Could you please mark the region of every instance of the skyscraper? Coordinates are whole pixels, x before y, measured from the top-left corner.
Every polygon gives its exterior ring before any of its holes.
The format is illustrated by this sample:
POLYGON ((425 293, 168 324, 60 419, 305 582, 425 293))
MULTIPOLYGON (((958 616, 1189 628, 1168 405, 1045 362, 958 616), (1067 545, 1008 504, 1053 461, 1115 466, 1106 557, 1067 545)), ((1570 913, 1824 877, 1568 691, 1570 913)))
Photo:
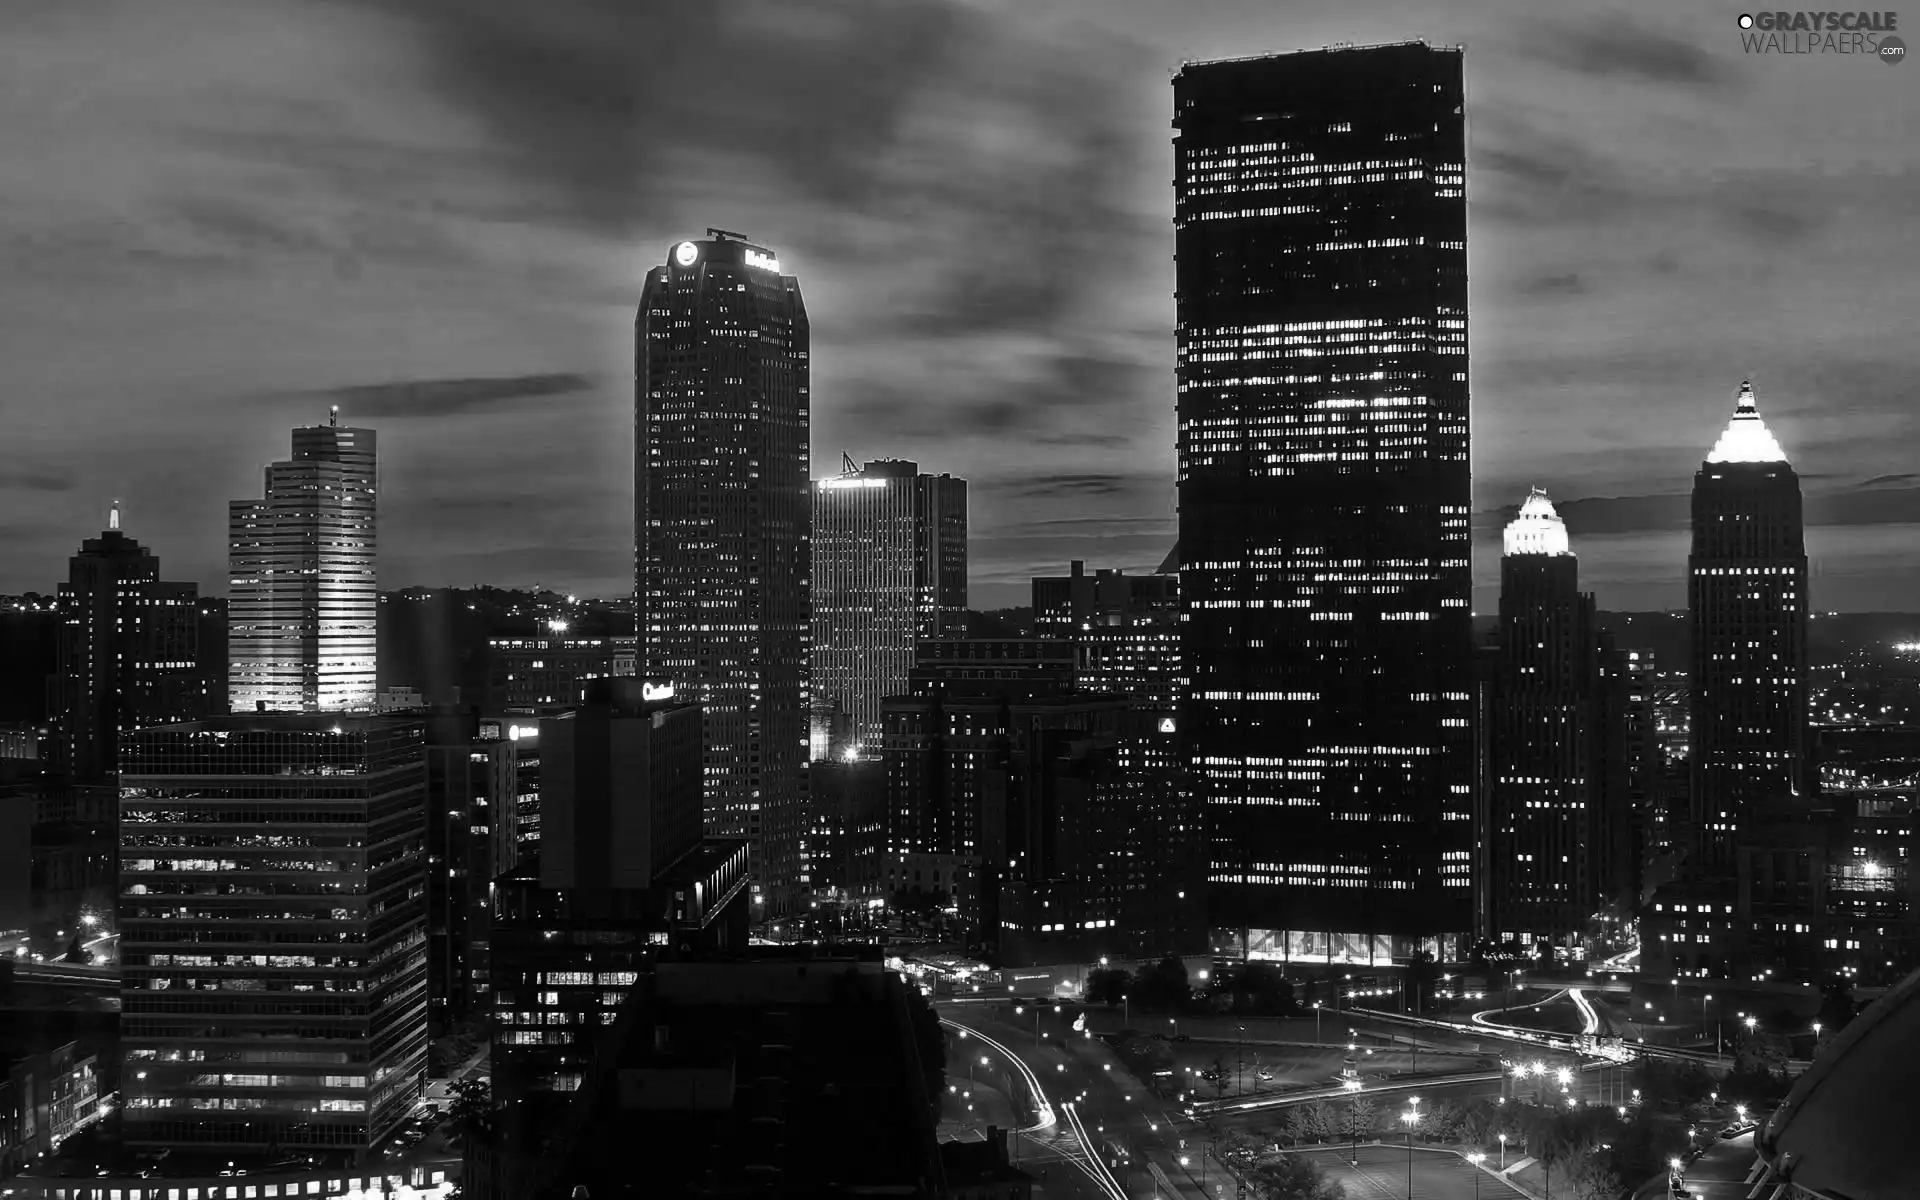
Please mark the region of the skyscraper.
POLYGON ((49 708, 55 730, 45 755, 51 768, 77 782, 99 782, 113 775, 120 734, 143 726, 185 720, 202 714, 204 701, 197 672, 197 590, 194 584, 161 582, 158 557, 119 530, 119 508, 114 507, 106 531, 83 542, 80 552, 70 560, 69 581, 60 588, 56 672, 49 682, 49 708))
POLYGON ((1609 642, 1598 629, 1593 595, 1578 591, 1578 562, 1569 545, 1566 529, 1545 492, 1535 488, 1504 531, 1495 690, 1490 713, 1491 788, 1489 877, 1484 882, 1491 895, 1491 933, 1501 940, 1568 943, 1582 933, 1595 911, 1614 896, 1626 847, 1618 843, 1624 831, 1624 658, 1616 662, 1609 642))
POLYGON ((128 1144, 268 1152, 364 1151, 402 1121, 424 1084, 428 1036, 425 784, 422 726, 401 718, 305 714, 239 714, 130 732, 123 740, 120 811, 121 1041, 125 1058, 125 1137, 128 1144))
POLYGON ((1462 52, 1409 43, 1189 64, 1175 78, 1180 543, 1186 755, 1210 814, 1209 901, 1213 926, 1260 936, 1290 962, 1387 961, 1423 948, 1444 954, 1469 927, 1472 768, 1466 234, 1462 52))
POLYGON ((1784 814, 1812 800, 1808 763, 1807 560, 1804 547, 1801 494, 1797 475, 1758 412, 1750 383, 1742 382, 1735 413, 1696 474, 1692 498, 1692 540, 1688 576, 1692 628, 1690 762, 1697 861, 1704 869, 1729 864, 1748 820, 1771 812, 1784 814))
POLYGON ((683 698, 702 704, 705 726, 706 821, 710 834, 752 839, 756 888, 778 909, 802 886, 801 845, 806 826, 804 769, 808 750, 809 586, 809 327, 796 278, 782 274, 774 253, 725 231, 710 230, 706 241, 680 241, 647 277, 636 323, 636 591, 640 677, 672 683, 683 698))
POLYGON ((371 711, 375 703, 377 622, 376 551, 376 443, 374 431, 340 426, 336 407, 327 425, 293 429, 291 459, 266 466, 263 499, 230 502, 230 702, 233 711, 371 711))
MULTIPOLYGON (((811 686, 815 708, 846 716, 846 746, 856 756, 877 756, 882 735, 881 702, 886 696, 906 693, 918 643, 930 638, 963 636, 967 601, 967 483, 948 475, 921 474, 914 462, 879 459, 857 469, 849 459, 842 475, 813 484, 811 686)), ((825 730, 813 732, 814 758, 827 755, 825 730)))

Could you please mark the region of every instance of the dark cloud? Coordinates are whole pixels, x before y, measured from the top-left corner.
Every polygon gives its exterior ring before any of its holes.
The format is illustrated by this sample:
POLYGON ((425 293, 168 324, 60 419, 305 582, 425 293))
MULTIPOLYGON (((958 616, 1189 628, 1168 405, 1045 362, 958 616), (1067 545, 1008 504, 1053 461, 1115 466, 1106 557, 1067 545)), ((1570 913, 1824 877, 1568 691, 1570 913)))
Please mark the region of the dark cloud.
POLYGON ((1017 494, 1026 497, 1071 495, 1109 495, 1129 490, 1135 481, 1126 476, 1114 474, 1063 474, 1035 477, 1025 482, 1017 494))
POLYGON ((1861 490, 1920 479, 1920 474, 1908 473, 1899 473, 1877 476, 1854 485, 1861 490))
POLYGON ((514 377, 406 381, 338 388, 316 393, 322 398, 340 405, 346 419, 445 416, 494 407, 507 400, 533 399, 586 391, 594 385, 587 377, 574 374, 546 374, 514 377))
POLYGON ((1731 72, 1698 41, 1678 38, 1646 28, 1616 11, 1576 21, 1539 25, 1526 46, 1536 56, 1565 69, 1596 77, 1706 88, 1728 87, 1737 81, 1731 72))
POLYGON ((43 467, 29 466, 0 470, 0 488, 48 493, 73 491, 78 481, 71 470, 43 467))
POLYGON ((1569 296, 1585 294, 1591 289, 1583 276, 1575 271, 1537 276, 1523 283, 1520 288, 1521 294, 1536 297, 1569 296))

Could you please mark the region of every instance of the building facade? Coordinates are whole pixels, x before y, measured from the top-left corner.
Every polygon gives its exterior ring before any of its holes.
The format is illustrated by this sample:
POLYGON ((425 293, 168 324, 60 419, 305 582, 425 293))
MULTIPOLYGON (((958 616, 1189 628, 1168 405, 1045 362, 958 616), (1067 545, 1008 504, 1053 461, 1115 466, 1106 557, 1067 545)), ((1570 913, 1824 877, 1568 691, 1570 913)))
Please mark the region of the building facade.
POLYGON ((416 720, 328 714, 242 714, 133 732, 123 740, 120 811, 121 1031, 125 1143, 258 1154, 366 1150, 401 1123, 424 1086, 428 1034, 424 732, 416 720))
POLYGON ((100 537, 86 539, 69 564, 69 581, 60 588, 56 673, 49 682, 49 710, 54 728, 44 756, 50 769, 80 784, 109 781, 116 767, 119 736, 133 728, 190 719, 206 712, 198 675, 197 592, 195 584, 160 581, 158 557, 120 530, 117 506, 100 537))
POLYGON ((1071 641, 1080 648, 1079 680, 1087 690, 1151 701, 1170 709, 1179 702, 1184 684, 1180 666, 1180 597, 1178 573, 1129 576, 1118 570, 1100 569, 1088 576, 1082 561, 1073 561, 1066 577, 1035 577, 1031 583, 1036 637, 1071 641))
POLYGON ((1288 948, 1291 961, 1383 961, 1426 950, 1451 959, 1471 924, 1472 677, 1464 89, 1461 51, 1415 43, 1186 64, 1174 80, 1179 505, 1186 757, 1209 814, 1209 917, 1215 927, 1288 948))
POLYGON ((229 610, 230 704, 234 713, 371 711, 375 704, 378 609, 376 570, 376 434, 371 430, 340 426, 336 408, 327 425, 294 429, 291 459, 266 466, 263 498, 229 504, 230 578, 229 610))
POLYGON ((1492 936, 1499 941, 1518 941, 1530 953, 1541 942, 1572 948, 1605 904, 1626 899, 1621 879, 1628 856, 1625 780, 1626 694, 1625 660, 1612 653, 1611 642, 1598 628, 1593 596, 1579 591, 1578 566, 1562 522, 1544 491, 1535 488, 1503 534, 1497 665, 1488 739, 1491 758, 1490 873, 1483 882, 1491 897, 1492 936))
POLYGON ((581 703, 587 680, 615 676, 631 676, 636 673, 637 639, 630 637, 567 637, 564 623, 555 622, 545 637, 501 637, 489 639, 489 711, 532 713, 575 706, 581 703))
POLYGON ((805 781, 809 728, 809 332, 797 279, 782 272, 774 254, 735 235, 710 230, 707 240, 679 242, 646 279, 636 324, 636 591, 640 676, 670 683, 705 712, 706 823, 710 834, 751 839, 760 897, 778 911, 805 888, 800 847, 807 825, 805 781))
POLYGON ((482 736, 477 710, 435 710, 423 714, 427 732, 428 940, 429 1022, 437 1037, 486 1009, 493 881, 516 866, 519 860, 517 833, 518 757, 514 743, 501 736, 482 736))
POLYGON ((881 459, 856 468, 849 460, 842 475, 813 483, 811 683, 813 706, 827 714, 811 733, 812 757, 877 757, 882 733, 881 704, 885 697, 907 692, 917 645, 926 639, 964 636, 967 601, 967 481, 919 472, 918 463, 881 459), (845 714, 841 745, 833 745, 834 716, 845 714))
POLYGON ((1687 569, 1692 621, 1690 761, 1696 865, 1703 871, 1726 870, 1746 829, 1771 815, 1796 816, 1812 801, 1813 785, 1808 769, 1808 565, 1804 544, 1801 494, 1797 475, 1758 412, 1751 384, 1742 382, 1735 413, 1696 474, 1692 498, 1692 546, 1687 569))

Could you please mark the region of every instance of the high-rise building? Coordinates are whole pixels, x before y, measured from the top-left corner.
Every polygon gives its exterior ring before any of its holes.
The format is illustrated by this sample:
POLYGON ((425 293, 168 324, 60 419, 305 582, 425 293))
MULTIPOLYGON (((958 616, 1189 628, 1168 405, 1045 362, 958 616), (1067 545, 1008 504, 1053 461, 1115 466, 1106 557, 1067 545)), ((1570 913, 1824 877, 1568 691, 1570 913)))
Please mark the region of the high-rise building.
POLYGON ((546 637, 496 637, 488 640, 490 710, 529 713, 575 707, 581 702, 587 680, 618 675, 633 676, 636 668, 636 639, 629 637, 568 637, 565 621, 553 621, 546 637))
POLYGON ((60 588, 56 672, 49 682, 49 705, 54 731, 44 755, 50 769, 79 783, 107 781, 115 771, 119 737, 129 729, 190 719, 205 712, 196 666, 198 651, 195 584, 161 582, 158 557, 120 530, 117 505, 102 535, 84 540, 79 554, 70 559, 69 581, 60 588))
POLYGON ((426 728, 428 870, 427 883, 429 1014, 435 1035, 444 1033, 484 1008, 490 985, 488 967, 493 881, 519 864, 517 819, 518 761, 515 743, 492 731, 492 736, 482 735, 477 709, 436 708, 420 711, 426 728))
POLYGON ((121 1086, 127 1144, 262 1153, 366 1150, 401 1122, 424 1086, 428 1040, 425 779, 422 726, 408 719, 330 714, 239 714, 131 732, 122 739, 120 813, 121 1043, 126 1064, 121 1086))
POLYGON ((1179 575, 1165 571, 1145 576, 1129 576, 1118 570, 1100 569, 1088 576, 1083 561, 1072 561, 1067 577, 1035 577, 1031 583, 1036 637, 1064 639, 1080 647, 1080 682, 1088 691, 1146 699, 1171 709, 1181 697, 1179 575))
POLYGON ((832 746, 831 717, 812 731, 812 758, 877 756, 882 733, 881 702, 886 696, 906 693, 918 643, 928 639, 964 636, 967 601, 967 483, 948 475, 921 474, 916 462, 879 459, 857 468, 849 459, 841 476, 813 483, 811 690, 815 709, 846 714, 844 745, 832 746))
POLYGON ((1692 498, 1692 547, 1687 568, 1692 625, 1690 763, 1697 864, 1706 871, 1726 868, 1750 820, 1803 807, 1813 798, 1808 752, 1808 564, 1804 546, 1801 494, 1798 477, 1758 412, 1751 384, 1742 382, 1735 413, 1696 474, 1692 498))
POLYGON ((230 704, 234 713, 371 711, 375 706, 378 599, 376 588, 376 436, 372 430, 340 426, 336 407, 327 425, 297 428, 292 433, 292 459, 266 466, 263 499, 230 502, 230 704))
POLYGON ((1594 598, 1578 590, 1578 565, 1563 524, 1544 491, 1535 488, 1504 531, 1496 672, 1488 735, 1491 775, 1488 877, 1493 935, 1500 940, 1573 946, 1605 903, 1618 898, 1625 857, 1625 666, 1597 625, 1594 598))
POLYGON ((702 713, 664 686, 625 677, 591 681, 583 707, 541 721, 543 830, 538 854, 496 881, 491 956, 494 1003, 494 1091, 504 1104, 548 1105, 552 1093, 574 1091, 632 984, 663 948, 740 949, 746 945, 747 848, 744 840, 706 838, 702 831, 702 713))
POLYGON ((1387 962, 1426 949, 1448 958, 1471 924, 1472 677, 1464 89, 1461 51, 1412 43, 1189 64, 1175 77, 1179 505, 1186 757, 1210 815, 1209 902, 1213 926, 1286 945, 1290 962, 1387 962))
POLYGON ((757 889, 777 911, 804 887, 800 848, 807 826, 805 790, 809 711, 809 332, 798 283, 768 250, 724 231, 710 230, 707 240, 678 242, 646 279, 636 325, 636 590, 640 677, 671 683, 705 712, 706 821, 710 834, 751 838, 757 889))

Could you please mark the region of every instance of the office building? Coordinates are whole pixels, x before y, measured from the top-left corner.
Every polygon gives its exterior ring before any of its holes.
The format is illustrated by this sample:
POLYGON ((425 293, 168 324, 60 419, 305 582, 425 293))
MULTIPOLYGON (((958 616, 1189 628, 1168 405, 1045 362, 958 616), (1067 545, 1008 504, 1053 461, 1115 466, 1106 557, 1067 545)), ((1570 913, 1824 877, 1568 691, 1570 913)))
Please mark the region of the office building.
MULTIPOLYGON (((683 956, 644 972, 613 1029, 607 1055, 594 1063, 575 1110, 545 1146, 509 1128, 492 1181, 468 1180, 468 1195, 535 1200, 634 1194, 710 1198, 746 1195, 944 1197, 950 1195, 935 1134, 940 1102, 942 1036, 935 1014, 914 989, 876 959, 822 955, 809 947, 805 959, 760 947, 750 956, 683 956)), ((993 1196, 1018 1195, 1007 1182, 993 1196)))
POLYGON ((520 859, 517 835, 518 756, 514 742, 498 735, 483 736, 476 709, 436 708, 422 714, 427 734, 427 883, 429 1016, 436 1037, 486 1010, 493 880, 516 867, 520 859))
POLYGON ((705 713, 706 828, 715 836, 750 838, 760 899, 778 912, 806 888, 800 846, 807 827, 805 780, 809 731, 809 333, 799 287, 770 251, 724 231, 710 230, 707 240, 679 242, 646 278, 636 325, 636 591, 640 676, 671 684, 705 713))
POLYGON ((1286 948, 1291 962, 1388 963, 1424 949, 1451 960, 1471 923, 1472 692, 1467 281, 1462 52, 1409 43, 1186 64, 1174 79, 1179 531, 1186 756, 1210 818, 1209 903, 1213 927, 1286 948))
POLYGON ((1630 878, 1625 785, 1625 665, 1597 624, 1593 596, 1579 591, 1578 564, 1563 524, 1545 492, 1535 488, 1503 533, 1497 664, 1488 738, 1491 759, 1490 874, 1483 883, 1491 895, 1492 936, 1498 941, 1517 941, 1530 953, 1542 943, 1572 951, 1595 916, 1609 901, 1629 899, 1621 874, 1630 878))
POLYGON ((234 713, 372 711, 375 702, 378 601, 376 586, 376 437, 372 430, 340 426, 336 407, 327 425, 293 429, 291 459, 266 466, 263 498, 230 502, 230 704, 234 713))
POLYGON ((426 781, 423 728, 414 720, 365 716, 281 713, 233 715, 133 732, 123 737, 120 808, 121 1033, 125 1143, 248 1154, 362 1152, 398 1126, 422 1091, 427 1060, 426 781))
POLYGON ((545 637, 496 637, 488 640, 490 711, 538 714, 576 706, 582 702, 587 680, 636 674, 637 639, 630 637, 568 637, 566 621, 550 621, 545 637))
POLYGON ((161 581, 158 557, 120 530, 118 506, 113 508, 107 530, 85 542, 69 563, 69 581, 59 589, 59 626, 55 673, 48 683, 53 732, 45 756, 49 769, 79 783, 107 783, 114 773, 120 735, 135 728, 190 719, 206 712, 197 671, 196 585, 161 581))
POLYGON ((811 732, 812 758, 878 756, 881 733, 881 701, 907 691, 917 645, 928 639, 964 636, 967 601, 967 483, 948 475, 923 474, 913 461, 878 460, 857 468, 849 458, 841 475, 813 483, 811 685, 813 706, 827 716, 811 732), (833 716, 846 714, 840 745, 834 745, 833 716))
POLYGON ((1118 570, 1100 569, 1088 576, 1083 561, 1072 561, 1067 577, 1034 577, 1032 584, 1035 635, 1042 639, 1064 639, 1080 648, 1079 683, 1089 691, 1148 700, 1172 710, 1181 695, 1179 575, 1167 572, 1131 577, 1118 570))
POLYGON ((1727 871, 1747 828, 1771 814, 1793 815, 1811 800, 1813 785, 1808 773, 1808 574, 1799 479, 1759 413, 1750 383, 1742 382, 1735 413, 1696 474, 1692 498, 1692 547, 1687 568, 1692 622, 1690 761, 1696 864, 1701 871, 1727 871))
POLYGON ((698 705, 677 699, 670 688, 628 677, 592 681, 582 708, 541 721, 542 829, 538 853, 496 881, 491 953, 494 1012, 493 1075, 495 1094, 503 1105, 550 1105, 553 1094, 576 1091, 604 1033, 636 978, 664 948, 731 949, 746 945, 747 846, 743 840, 703 836, 702 715, 698 705))

